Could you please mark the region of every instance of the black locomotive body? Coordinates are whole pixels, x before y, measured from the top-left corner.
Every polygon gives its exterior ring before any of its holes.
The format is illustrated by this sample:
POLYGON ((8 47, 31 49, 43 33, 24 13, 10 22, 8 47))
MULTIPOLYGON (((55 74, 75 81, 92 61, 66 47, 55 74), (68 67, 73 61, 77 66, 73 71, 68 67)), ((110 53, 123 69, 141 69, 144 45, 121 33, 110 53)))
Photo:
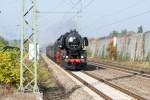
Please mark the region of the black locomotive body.
POLYGON ((81 36, 76 30, 72 30, 69 32, 65 33, 65 34, 60 36, 57 40, 54 45, 51 45, 46 48, 46 52, 47 56, 57 63, 58 64, 59 64, 65 68, 66 69, 82 69, 86 67, 87 63, 87 54, 85 49, 84 51, 84 47, 87 46, 88 46, 88 39, 85 37, 81 37, 81 36))

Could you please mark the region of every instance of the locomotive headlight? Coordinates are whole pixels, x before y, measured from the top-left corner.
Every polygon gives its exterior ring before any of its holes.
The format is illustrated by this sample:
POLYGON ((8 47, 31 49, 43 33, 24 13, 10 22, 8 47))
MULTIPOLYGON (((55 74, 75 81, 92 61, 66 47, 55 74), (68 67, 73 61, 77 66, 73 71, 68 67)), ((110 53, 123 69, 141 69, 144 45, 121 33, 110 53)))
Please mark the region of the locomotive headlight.
POLYGON ((67 59, 70 57, 66 56, 66 60, 67 59))
POLYGON ((72 42, 77 38, 73 37, 70 37, 68 41, 71 42, 72 42))
POLYGON ((62 45, 57 46, 61 48, 62 48, 62 45))
POLYGON ((85 58, 83 57, 85 56, 81 56, 81 59, 85 58))

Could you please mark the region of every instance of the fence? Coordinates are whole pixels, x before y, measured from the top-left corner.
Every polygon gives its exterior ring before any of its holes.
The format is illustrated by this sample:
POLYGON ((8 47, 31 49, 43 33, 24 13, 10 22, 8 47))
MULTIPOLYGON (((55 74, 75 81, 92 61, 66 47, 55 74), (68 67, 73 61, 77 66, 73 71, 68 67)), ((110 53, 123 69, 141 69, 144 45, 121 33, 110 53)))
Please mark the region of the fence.
MULTIPOLYGON (((117 37, 117 42, 116 40, 117 46, 117 55, 118 59, 123 60, 140 61, 150 61, 150 32, 145 32, 147 33, 134 33, 117 37)), ((90 39, 89 42, 89 47, 87 49, 91 56, 92 57, 97 57, 106 58, 108 55, 108 51, 107 53, 108 43, 109 45, 110 41, 113 41, 113 37, 102 37, 104 38, 94 39, 90 39)))

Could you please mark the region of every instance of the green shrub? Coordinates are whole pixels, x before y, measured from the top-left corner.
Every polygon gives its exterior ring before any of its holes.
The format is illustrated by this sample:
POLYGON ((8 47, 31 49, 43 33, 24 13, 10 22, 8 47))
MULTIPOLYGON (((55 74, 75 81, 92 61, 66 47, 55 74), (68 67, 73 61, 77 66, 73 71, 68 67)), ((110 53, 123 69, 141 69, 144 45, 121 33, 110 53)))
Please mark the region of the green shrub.
POLYGON ((0 51, 0 82, 3 84, 8 85, 12 85, 17 86, 19 83, 19 59, 20 55, 19 57, 19 52, 18 52, 15 50, 8 50, 4 52, 0 51))

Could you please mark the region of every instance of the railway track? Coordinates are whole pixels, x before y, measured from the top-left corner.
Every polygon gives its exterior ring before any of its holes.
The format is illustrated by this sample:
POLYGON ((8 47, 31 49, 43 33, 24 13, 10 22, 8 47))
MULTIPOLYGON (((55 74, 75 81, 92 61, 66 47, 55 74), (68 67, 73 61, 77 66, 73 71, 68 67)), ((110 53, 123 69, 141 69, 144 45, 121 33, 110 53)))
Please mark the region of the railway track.
POLYGON ((86 86, 95 92, 105 100, 145 100, 144 98, 133 93, 116 85, 111 83, 110 82, 99 77, 97 77, 87 72, 83 71, 66 71, 81 82, 86 86))
POLYGON ((134 75, 136 75, 147 78, 150 78, 150 73, 142 71, 132 69, 124 67, 122 66, 124 65, 119 65, 111 63, 101 62, 99 62, 89 61, 88 64, 96 66, 99 68, 100 67, 104 68, 108 68, 116 70, 125 72, 130 73, 134 75))
POLYGON ((78 80, 83 84, 89 88, 101 97, 102 97, 102 100, 104 99, 107 100, 113 100, 111 98, 100 91, 99 91, 90 84, 78 76, 73 73, 74 72, 68 71, 67 72, 78 80))
POLYGON ((118 86, 112 83, 111 83, 108 81, 99 77, 97 77, 89 73, 84 71, 84 70, 79 71, 75 71, 65 70, 61 67, 59 65, 55 64, 59 69, 66 73, 67 73, 73 77, 78 81, 84 85, 80 85, 80 88, 84 88, 85 87, 89 89, 94 93, 97 94, 96 100, 146 100, 146 99, 129 91, 118 86))

